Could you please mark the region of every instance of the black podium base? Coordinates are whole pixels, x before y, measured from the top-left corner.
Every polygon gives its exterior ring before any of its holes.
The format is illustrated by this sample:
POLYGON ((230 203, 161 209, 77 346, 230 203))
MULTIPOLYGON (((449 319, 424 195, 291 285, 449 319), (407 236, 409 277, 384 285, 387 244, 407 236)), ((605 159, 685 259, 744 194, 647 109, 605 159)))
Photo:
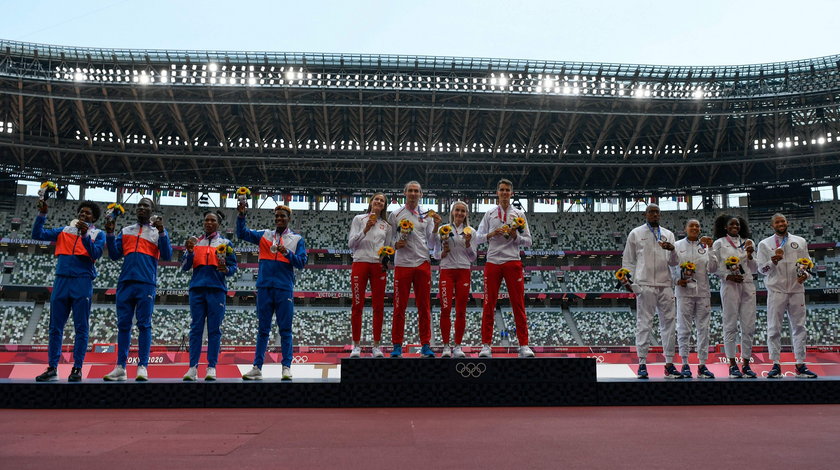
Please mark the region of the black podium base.
POLYGON ((0 380, 0 408, 198 408, 293 407, 536 406, 602 406, 635 405, 647 406, 761 404, 840 404, 840 378, 731 380, 723 378, 713 380, 619 379, 596 381, 595 359, 549 358, 519 359, 513 358, 475 359, 366 359, 342 359, 342 379, 297 379, 288 383, 273 379, 256 382, 244 382, 239 379, 222 379, 215 382, 184 382, 173 379, 116 383, 88 380, 78 383, 39 383, 17 380, 0 380))

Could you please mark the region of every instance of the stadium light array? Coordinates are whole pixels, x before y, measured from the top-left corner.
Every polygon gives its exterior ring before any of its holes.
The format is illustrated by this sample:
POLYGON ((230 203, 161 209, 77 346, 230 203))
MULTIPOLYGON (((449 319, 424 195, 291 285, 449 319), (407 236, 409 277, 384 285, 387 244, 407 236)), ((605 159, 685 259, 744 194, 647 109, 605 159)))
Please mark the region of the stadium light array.
POLYGON ((240 65, 220 66, 214 62, 201 65, 171 64, 169 69, 91 68, 56 67, 52 74, 52 79, 80 82, 127 84, 190 86, 289 86, 303 88, 345 88, 350 89, 439 91, 532 94, 546 94, 559 96, 624 97, 662 99, 689 99, 718 98, 726 95, 724 86, 718 83, 701 85, 689 83, 634 82, 629 79, 600 76, 493 72, 486 76, 447 76, 407 73, 364 74, 358 73, 310 72, 301 67, 240 65))

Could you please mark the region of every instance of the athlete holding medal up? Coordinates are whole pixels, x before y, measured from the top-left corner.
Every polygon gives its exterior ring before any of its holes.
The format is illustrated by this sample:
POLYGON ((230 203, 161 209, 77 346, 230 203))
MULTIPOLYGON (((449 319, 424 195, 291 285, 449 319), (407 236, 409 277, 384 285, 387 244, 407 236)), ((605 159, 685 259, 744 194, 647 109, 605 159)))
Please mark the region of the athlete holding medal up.
POLYGON ((743 218, 729 215, 721 215, 715 220, 713 253, 719 261, 716 274, 721 280, 720 292, 722 307, 724 350, 729 362, 729 378, 757 378, 750 366, 752 349, 756 327, 756 291, 752 276, 757 270, 757 264, 753 258, 754 246, 747 221, 743 218), (736 359, 736 339, 740 327, 742 368, 740 371, 736 359))
POLYGON ((805 364, 807 332, 805 325, 806 310, 805 306, 804 283, 811 275, 807 269, 801 267, 800 260, 807 261, 809 266, 813 265, 809 255, 807 242, 801 237, 788 233, 788 221, 784 215, 777 213, 770 220, 775 234, 760 242, 757 257, 759 271, 765 278, 765 284, 767 288, 768 342, 769 355, 774 364, 767 378, 781 378, 782 374, 780 365, 781 341, 781 329, 785 312, 787 312, 790 324, 794 355, 796 362, 795 373, 798 378, 816 378, 817 374, 809 370, 805 364))

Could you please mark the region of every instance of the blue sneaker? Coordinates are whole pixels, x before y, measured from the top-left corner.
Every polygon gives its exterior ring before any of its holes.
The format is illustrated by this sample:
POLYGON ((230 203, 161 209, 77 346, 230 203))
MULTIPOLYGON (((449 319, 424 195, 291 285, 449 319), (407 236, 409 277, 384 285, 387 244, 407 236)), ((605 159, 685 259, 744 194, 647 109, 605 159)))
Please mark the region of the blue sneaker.
POLYGON ((640 379, 648 379, 648 372, 646 368, 646 364, 639 364, 639 366, 637 372, 637 378, 640 379))
POLYGON ((743 366, 742 367, 742 373, 745 378, 757 378, 757 374, 752 370, 748 362, 745 362, 743 366))
POLYGON ((730 365, 729 370, 729 378, 734 378, 738 379, 743 378, 743 374, 742 373, 739 369, 737 365, 730 365))
POLYGON ((779 379, 783 377, 783 376, 780 365, 776 362, 768 373, 767 378, 770 379, 779 379))
POLYGON ((818 377, 818 375, 809 370, 805 364, 796 365, 796 378, 807 378, 814 379, 818 377))
POLYGON ((667 365, 663 368, 665 373, 664 378, 669 379, 681 379, 686 377, 682 373, 678 371, 674 365, 667 365))
POLYGON ((394 344, 392 350, 390 354, 390 357, 395 358, 401 358, 402 356, 402 345, 400 344, 394 344))
POLYGON ((707 365, 700 365, 698 368, 697 374, 698 378, 705 379, 714 379, 715 377, 713 373, 705 366, 707 365))
POLYGON ((689 365, 687 364, 683 364, 681 371, 682 375, 686 378, 692 378, 692 373, 689 365))
POLYGON ((420 353, 422 357, 427 358, 435 358, 435 354, 432 350, 429 344, 423 344, 420 353))

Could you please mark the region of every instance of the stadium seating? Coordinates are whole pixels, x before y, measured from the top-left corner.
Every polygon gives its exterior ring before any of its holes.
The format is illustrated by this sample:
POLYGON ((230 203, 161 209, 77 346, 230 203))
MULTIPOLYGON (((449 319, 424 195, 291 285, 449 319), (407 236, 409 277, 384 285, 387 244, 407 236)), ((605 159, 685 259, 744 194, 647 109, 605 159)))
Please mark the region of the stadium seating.
MULTIPOLYGON (((609 309, 601 308, 572 308, 571 313, 583 341, 586 345, 635 345, 635 314, 628 308, 609 309)), ((658 326, 658 320, 654 319, 654 324, 658 326)))
MULTIPOLYGON (((630 308, 574 308, 570 312, 584 345, 611 346, 626 346, 634 344, 635 314, 630 308)), ((344 345, 350 342, 350 308, 329 307, 325 308, 297 307, 293 327, 296 344, 309 346, 324 345, 344 345)), ((560 310, 532 308, 528 310, 530 341, 532 345, 578 345, 560 310)), ((159 306, 155 310, 153 318, 154 344, 176 345, 188 340, 190 317, 188 306, 159 306)), ((809 308, 807 322, 809 345, 836 344, 840 339, 840 305, 817 305, 809 308)), ((257 319, 253 307, 228 307, 223 325, 223 344, 238 345, 252 345, 255 341, 257 319)), ((34 308, 33 303, 3 303, 0 307, 0 343, 17 344, 21 342, 34 308)), ((116 311, 113 305, 94 304, 92 308, 90 320, 90 343, 116 343, 116 311)), ((463 345, 476 345, 481 343, 481 309, 472 307, 467 309, 467 325, 463 345)), ((46 304, 31 341, 34 344, 47 344, 50 304, 46 304)), ((719 308, 713 308, 710 323, 711 344, 722 344, 722 316, 719 308)), ((502 309, 502 317, 508 330, 494 331, 494 341, 497 345, 507 333, 515 344, 515 330, 512 313, 509 309, 502 309)), ((766 344, 767 313, 765 307, 759 306, 757 314, 755 344, 766 344)), ((410 307, 406 313, 406 342, 418 343, 416 309, 410 307)), ((370 308, 366 308, 363 314, 363 342, 369 342, 372 320, 370 308)), ((434 308, 432 314, 433 341, 437 344, 441 341, 439 326, 439 309, 434 308)), ((383 328, 383 340, 387 343, 390 337, 392 310, 387 306, 383 328)), ((64 342, 71 343, 74 334, 71 319, 65 327, 64 342)), ((784 319, 782 344, 790 345, 789 323, 784 319)), ((654 331, 658 331, 658 319, 654 316, 654 331)), ((276 325, 272 334, 272 345, 276 340, 276 325)), ((696 335, 692 332, 692 345, 696 345, 696 335)), ((136 344, 136 326, 132 337, 136 344)), ((653 335, 658 342, 658 332, 653 335)))
POLYGON ((34 310, 34 303, 30 302, 26 303, 22 302, 6 303, 0 304, 0 344, 20 344, 34 310))

